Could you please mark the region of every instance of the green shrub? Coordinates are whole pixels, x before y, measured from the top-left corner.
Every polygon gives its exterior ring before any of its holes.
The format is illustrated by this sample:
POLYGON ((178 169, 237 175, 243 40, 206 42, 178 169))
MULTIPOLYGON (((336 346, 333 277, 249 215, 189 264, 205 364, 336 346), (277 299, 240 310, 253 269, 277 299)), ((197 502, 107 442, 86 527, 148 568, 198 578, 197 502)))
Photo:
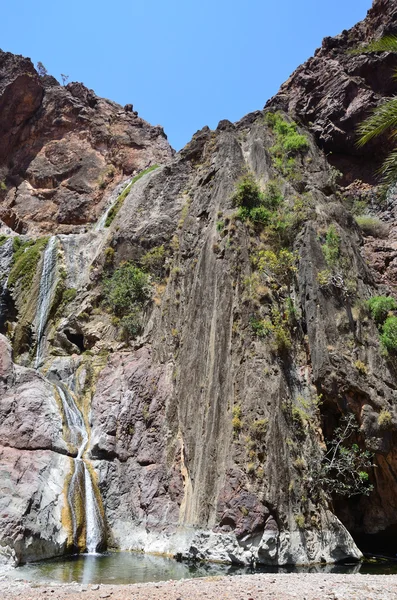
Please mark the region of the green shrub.
POLYGON ((377 324, 383 324, 390 311, 397 310, 397 302, 393 297, 389 296, 374 296, 368 300, 367 304, 370 311, 372 317, 377 324))
POLYGON ((13 238, 13 249, 14 253, 13 258, 13 265, 9 274, 8 281, 8 285, 13 288, 19 281, 23 291, 27 291, 30 287, 33 281, 40 258, 43 251, 48 242, 49 237, 41 238, 34 240, 23 241, 18 237, 13 238))
POLYGON ((3 235, 4 234, 0 235, 0 247, 4 245, 7 241, 9 238, 9 236, 3 235))
POLYGON ((2 180, 0 180, 0 191, 7 191, 7 187, 6 183, 2 180))
POLYGON ((140 309, 136 306, 130 310, 129 314, 125 316, 120 319, 120 324, 122 328, 123 334, 124 339, 128 340, 136 337, 140 332, 142 328, 142 317, 140 309))
POLYGON ((119 211, 125 199, 129 193, 133 184, 137 182, 141 178, 148 173, 158 168, 160 165, 153 165, 140 173, 133 178, 131 182, 127 185, 118 197, 114 205, 109 212, 106 219, 105 223, 105 227, 109 227, 115 218, 119 211))
POLYGON ((273 157, 273 164, 285 177, 292 177, 296 176, 296 162, 295 157, 300 153, 306 152, 309 148, 309 144, 306 136, 299 134, 297 130, 297 124, 293 121, 286 120, 280 112, 274 113, 270 112, 265 115, 265 122, 272 130, 276 138, 276 143, 269 149, 273 157))
POLYGON ((241 408, 239 405, 235 405, 232 410, 232 416, 233 414, 232 423, 233 430, 236 436, 241 430, 242 428, 242 422, 241 418, 242 414, 241 408))
POLYGON ((142 325, 141 315, 144 305, 150 300, 152 292, 148 275, 136 266, 126 262, 121 264, 119 268, 109 278, 105 280, 103 286, 105 303, 120 321, 125 339, 129 339, 136 336, 141 329, 142 325))
POLYGON ((263 199, 262 204, 270 210, 276 209, 283 201, 283 196, 279 185, 276 181, 272 180, 267 182, 267 184, 263 193, 263 199))
POLYGON ((355 368, 363 375, 367 375, 368 373, 368 367, 360 360, 356 360, 354 364, 355 368))
POLYGON ((273 329, 272 331, 274 351, 275 350, 280 353, 287 351, 291 348, 292 344, 292 339, 288 320, 287 315, 281 313, 279 309, 274 306, 271 311, 271 317, 273 329))
POLYGON ((382 410, 378 416, 378 424, 381 429, 387 429, 391 428, 392 424, 392 417, 391 413, 387 410, 386 409, 382 409, 382 410))
POLYGON ((341 242, 340 237, 336 230, 334 225, 330 225, 327 231, 326 238, 326 242, 322 246, 323 253, 327 264, 331 268, 336 266, 340 255, 340 244, 341 242))
POLYGON ((281 145, 282 150, 293 155, 306 150, 310 147, 306 136, 299 134, 297 130, 297 125, 293 120, 289 121, 285 119, 281 112, 274 113, 270 112, 266 114, 265 119, 267 124, 277 136, 277 143, 281 145))
POLYGON ((163 269, 166 256, 164 245, 154 247, 147 252, 142 257, 140 261, 142 267, 144 271, 149 272, 159 277, 161 277, 163 273, 163 269))
POLYGON ((117 316, 123 316, 129 313, 131 307, 137 304, 142 305, 150 299, 151 295, 151 289, 149 283, 148 275, 138 268, 130 263, 123 263, 104 283, 105 302, 110 307, 117 316))
POLYGON ((238 213, 238 217, 243 221, 250 219, 254 224, 268 225, 271 220, 272 214, 265 206, 259 206, 251 209, 250 211, 244 207, 240 207, 238 213))
POLYGON ((77 294, 77 290, 74 288, 68 288, 64 290, 62 297, 62 302, 63 304, 67 304, 71 302, 76 298, 77 294))
POLYGON ((261 272, 265 271, 267 269, 273 272, 277 279, 279 281, 284 284, 290 284, 297 269, 295 265, 296 259, 296 255, 288 250, 284 248, 278 251, 266 250, 260 250, 252 257, 252 261, 255 267, 261 272))
POLYGON ((360 215, 355 217, 356 222, 365 235, 374 237, 379 238, 385 237, 386 233, 386 225, 379 218, 368 215, 360 215))
POLYGON ((295 515, 295 522, 299 529, 303 529, 305 526, 305 519, 304 515, 300 513, 300 514, 295 515))
POLYGON ((252 173, 248 173, 240 178, 236 185, 236 191, 232 199, 234 204, 238 209, 237 215, 240 220, 244 221, 250 219, 255 222, 268 223, 274 210, 281 204, 283 197, 279 185, 274 181, 269 181, 266 186, 264 191, 261 190, 252 173))
POLYGON ((258 319, 254 317, 251 317, 250 322, 251 327, 254 333, 258 337, 263 338, 270 334, 273 330, 273 326, 270 320, 264 319, 258 319))
POLYGON ((263 418, 265 419, 259 419, 254 421, 252 424, 251 428, 253 437, 259 441, 263 442, 266 436, 269 419, 267 418, 263 418))
POLYGON ((381 342, 385 349, 389 352, 393 353, 397 351, 397 317, 393 316, 388 316, 382 328, 382 332, 380 336, 381 342))
POLYGON ((251 209, 260 205, 263 200, 263 194, 252 173, 248 173, 240 178, 237 183, 235 192, 232 199, 235 206, 240 207, 244 207, 248 209, 251 209))

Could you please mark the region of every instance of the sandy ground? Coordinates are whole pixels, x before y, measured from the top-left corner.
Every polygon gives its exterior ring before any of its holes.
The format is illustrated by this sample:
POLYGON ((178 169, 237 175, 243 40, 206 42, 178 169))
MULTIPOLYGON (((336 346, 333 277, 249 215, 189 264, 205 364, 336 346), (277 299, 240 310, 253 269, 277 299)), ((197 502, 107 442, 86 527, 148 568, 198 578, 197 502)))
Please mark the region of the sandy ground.
POLYGON ((374 600, 397 600, 397 575, 358 575, 310 574, 259 574, 228 577, 215 577, 154 583, 127 585, 101 585, 61 584, 47 585, 17 581, 0 581, 0 600, 8 600, 19 598, 26 600, 73 600, 77 599, 92 600, 106 599, 117 600, 253 600, 263 599, 282 600, 295 598, 301 600, 374 600))

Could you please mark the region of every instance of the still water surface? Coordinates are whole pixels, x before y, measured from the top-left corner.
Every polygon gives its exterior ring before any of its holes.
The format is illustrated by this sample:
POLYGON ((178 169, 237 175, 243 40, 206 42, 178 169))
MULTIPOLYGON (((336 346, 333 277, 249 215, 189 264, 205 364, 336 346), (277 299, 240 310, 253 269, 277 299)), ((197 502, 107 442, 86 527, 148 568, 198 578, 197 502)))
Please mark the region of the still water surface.
MULTIPOLYGON (((110 552, 96 555, 78 555, 70 557, 28 564, 15 569, 14 574, 15 578, 33 581, 66 583, 75 582, 86 584, 123 584, 153 582, 197 577, 227 575, 244 574, 253 573, 250 568, 206 563, 196 565, 178 562, 172 559, 130 552, 110 552)), ((266 567, 258 568, 255 572, 273 573, 298 572, 351 573, 364 573, 378 574, 397 573, 397 563, 366 563, 359 565, 336 565, 308 567, 266 567)))

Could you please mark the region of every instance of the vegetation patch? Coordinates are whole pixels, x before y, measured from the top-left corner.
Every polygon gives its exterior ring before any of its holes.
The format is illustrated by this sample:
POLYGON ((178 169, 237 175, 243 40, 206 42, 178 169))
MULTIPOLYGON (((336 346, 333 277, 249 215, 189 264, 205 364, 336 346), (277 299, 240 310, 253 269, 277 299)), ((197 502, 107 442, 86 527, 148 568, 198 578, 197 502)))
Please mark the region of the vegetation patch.
POLYGON ((253 438, 259 442, 263 443, 266 437, 269 419, 267 418, 263 418, 265 419, 260 419, 256 420, 252 423, 251 428, 253 438))
POLYGON ((131 182, 127 185, 118 197, 114 205, 110 210, 107 216, 105 223, 105 227, 109 227, 117 215, 119 211, 133 184, 137 182, 141 178, 148 173, 158 168, 160 165, 154 165, 141 172, 133 178, 131 182))
POLYGON ((392 296, 376 296, 371 298, 367 302, 367 306, 373 319, 377 325, 380 335, 380 340, 384 350, 385 354, 389 353, 394 354, 397 352, 397 317, 392 313, 397 310, 397 302, 392 296))
POLYGON ((366 236, 371 236, 377 238, 381 238, 385 237, 386 233, 386 227, 385 223, 378 218, 373 216, 367 215, 359 215, 354 218, 356 222, 362 231, 366 236))
POLYGON ((305 153, 309 148, 309 143, 307 137, 298 133, 297 124, 293 121, 286 120, 280 112, 270 112, 265 115, 265 122, 271 129, 275 135, 276 140, 274 145, 270 148, 270 152, 273 158, 273 163, 276 168, 283 176, 293 179, 297 177, 296 164, 296 159, 297 155, 305 153))
POLYGON ((261 319, 251 318, 251 327, 256 336, 263 338, 269 336, 272 338, 272 348, 275 352, 280 353, 289 350, 292 346, 292 338, 290 328, 289 316, 287 312, 282 312, 274 305, 271 310, 271 314, 270 318, 261 319))
POLYGON ((381 429, 390 429, 392 426, 392 417, 391 413, 387 410, 383 409, 378 416, 378 424, 381 429))
POLYGON ((120 321, 124 336, 127 340, 136 337, 140 332, 142 328, 142 311, 151 298, 152 294, 152 290, 148 275, 139 268, 131 263, 125 262, 120 265, 109 278, 105 279, 103 286, 105 304, 120 321))
POLYGON ((241 420, 242 413, 241 408, 238 404, 233 407, 232 414, 233 416, 232 421, 233 431, 236 436, 239 434, 242 428, 242 418, 241 420))
POLYGON ((4 245, 7 241, 9 238, 9 236, 3 235, 4 234, 0 235, 0 247, 4 245))
POLYGON ((378 325, 382 325, 388 316, 391 311, 397 310, 397 301, 393 297, 389 296, 374 296, 368 300, 367 305, 373 319, 378 325))
POLYGON ((264 191, 261 190, 252 173, 247 173, 238 180, 235 193, 232 199, 234 204, 238 209, 237 215, 240 220, 244 222, 248 220, 255 224, 268 225, 273 220, 273 213, 283 200, 281 190, 277 182, 273 181, 269 182, 264 191))
POLYGON ((327 263, 328 267, 333 268, 337 266, 340 255, 341 238, 337 232, 334 225, 330 225, 327 231, 325 244, 322 245, 322 249, 326 263, 327 263))
POLYGON ((274 274, 277 280, 286 285, 290 285, 297 270, 295 265, 297 258, 296 254, 291 252, 287 248, 283 248, 279 251, 267 250, 260 250, 253 254, 251 258, 252 264, 261 272, 269 270, 274 274))
POLYGON ((19 237, 13 238, 13 264, 8 279, 8 286, 13 287, 19 282, 24 293, 29 290, 36 272, 37 266, 43 251, 48 242, 48 237, 24 241, 19 237))
MULTIPOLYGON (((310 476, 314 486, 325 489, 330 494, 336 494, 342 496, 369 495, 373 488, 369 480, 368 470, 372 467, 373 454, 360 448, 355 439, 359 434, 359 426, 353 414, 342 416, 339 425, 335 430, 331 439, 326 442, 328 448, 320 461, 316 461, 310 465, 310 476)), ((316 491, 313 486, 312 492, 316 491)))
POLYGON ((164 266, 165 259, 167 254, 164 245, 154 247, 147 252, 143 255, 140 261, 143 271, 150 273, 155 276, 160 278, 163 276, 164 266))
POLYGON ((236 190, 232 198, 234 205, 237 209, 236 217, 250 227, 261 232, 261 237, 265 236, 270 243, 279 247, 288 246, 293 242, 296 232, 301 224, 306 220, 313 205, 312 195, 308 193, 296 196, 285 203, 280 182, 276 180, 269 181, 262 191, 252 173, 246 173, 236 182, 236 190))
POLYGON ((381 343, 386 350, 391 353, 395 353, 397 350, 397 316, 388 316, 382 328, 382 332, 380 336, 381 343))

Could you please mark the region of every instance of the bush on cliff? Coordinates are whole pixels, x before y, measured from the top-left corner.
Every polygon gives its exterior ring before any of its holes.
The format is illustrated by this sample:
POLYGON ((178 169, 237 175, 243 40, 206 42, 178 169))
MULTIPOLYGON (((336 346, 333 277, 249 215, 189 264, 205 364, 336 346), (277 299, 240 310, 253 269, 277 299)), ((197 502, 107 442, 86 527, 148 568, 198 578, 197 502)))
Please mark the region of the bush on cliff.
POLYGON ((115 270, 111 277, 105 280, 103 285, 105 304, 120 320, 124 335, 127 339, 138 335, 142 327, 142 322, 141 318, 143 309, 151 297, 152 292, 148 275, 131 263, 126 262, 121 264, 119 268, 115 270))
POLYGON ((380 336, 381 342, 385 349, 389 352, 397 352, 397 317, 393 316, 388 316, 383 326, 381 335, 380 336))
POLYGON ((275 144, 270 148, 270 152, 273 158, 273 164, 284 176, 293 179, 299 178, 299 174, 296 169, 296 159, 297 155, 302 154, 308 150, 309 146, 307 138, 298 132, 297 125, 294 121, 285 119, 281 112, 270 112, 265 115, 265 122, 272 130, 275 135, 275 144))
POLYGON ((374 296, 368 300, 367 304, 370 311, 371 315, 374 320, 378 325, 382 325, 386 319, 390 311, 397 310, 397 302, 393 297, 389 296, 374 296))

